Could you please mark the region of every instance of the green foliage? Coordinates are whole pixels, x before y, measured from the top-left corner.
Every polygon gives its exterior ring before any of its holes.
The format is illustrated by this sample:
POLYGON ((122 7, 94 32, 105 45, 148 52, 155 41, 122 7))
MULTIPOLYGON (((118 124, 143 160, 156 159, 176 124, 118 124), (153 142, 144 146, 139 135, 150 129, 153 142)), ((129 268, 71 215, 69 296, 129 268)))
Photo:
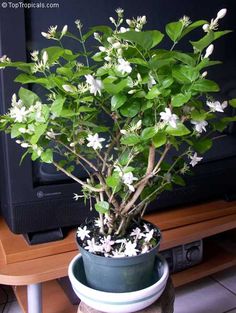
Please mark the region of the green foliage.
POLYGON ((100 201, 96 203, 95 206, 96 211, 103 214, 108 213, 109 209, 109 203, 105 201, 100 201))
MULTIPOLYGON (((213 48, 208 46, 230 32, 217 30, 216 20, 207 21, 201 20, 191 22, 188 17, 166 24, 165 35, 158 30, 142 30, 147 17, 127 20, 128 30, 122 13, 118 13, 117 20, 111 18, 112 26, 95 26, 83 35, 80 24, 78 34, 73 34, 67 30, 63 34, 52 27, 46 35, 57 43, 38 52, 32 52, 32 62, 13 62, 4 55, 0 60, 0 68, 16 68, 19 72, 14 81, 27 87, 19 87, 18 96, 12 95, 12 105, 7 113, 0 117, 0 130, 8 133, 25 150, 22 159, 29 154, 32 160, 51 163, 82 185, 83 194, 100 214, 109 214, 114 226, 122 231, 122 220, 127 218, 124 225, 142 212, 146 204, 155 199, 164 190, 171 190, 174 184, 182 186, 186 183, 182 176, 194 165, 191 159, 200 157, 213 146, 212 138, 216 131, 222 132, 230 123, 235 122, 236 118, 220 116, 226 105, 213 97, 220 89, 216 81, 207 79, 206 68, 222 63, 211 59, 210 53, 213 48), (68 37, 78 43, 74 52, 64 45, 64 37, 68 37), (87 41, 91 36, 95 37, 98 46, 90 51, 86 50, 87 41), (80 180, 75 169, 77 164, 87 173, 88 179, 80 180), (186 51, 180 51, 178 45, 183 37, 190 42, 186 51), (191 33, 198 28, 199 40, 191 41, 191 33), (35 93, 31 91, 33 83, 42 95, 42 99, 35 93), (172 162, 169 156, 169 150, 173 156, 172 162), (163 48, 162 39, 167 39, 163 48)), ((229 100, 231 107, 236 108, 236 99, 229 100)))

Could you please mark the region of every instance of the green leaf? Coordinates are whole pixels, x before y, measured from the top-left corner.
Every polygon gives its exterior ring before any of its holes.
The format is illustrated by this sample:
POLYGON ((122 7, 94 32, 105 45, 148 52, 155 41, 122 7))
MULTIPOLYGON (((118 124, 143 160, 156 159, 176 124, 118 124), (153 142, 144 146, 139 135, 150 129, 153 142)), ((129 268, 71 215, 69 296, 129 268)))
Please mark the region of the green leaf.
POLYGON ((121 94, 118 94, 114 95, 111 99, 111 107, 112 111, 114 111, 121 107, 126 101, 127 99, 126 95, 121 94))
POLYGON ((106 180, 106 184, 113 189, 113 191, 118 188, 118 187, 120 183, 121 179, 118 172, 113 172, 113 174, 112 175, 107 177, 106 180))
POLYGON ((97 111, 97 109, 93 107, 84 106, 80 106, 78 109, 78 112, 81 113, 98 112, 97 111))
POLYGON ((186 184, 184 180, 181 176, 175 174, 174 176, 173 174, 172 180, 176 185, 185 186, 186 184))
POLYGON ((130 58, 127 60, 131 63, 137 64, 145 67, 148 67, 148 63, 142 59, 140 58, 130 58))
POLYGON ((198 139, 194 144, 193 146, 195 151, 201 154, 203 154, 210 149, 211 149, 212 145, 213 144, 211 139, 207 138, 201 138, 203 139, 198 139))
POLYGON ((95 207, 96 211, 102 214, 104 214, 108 212, 109 210, 109 203, 105 201, 99 201, 101 202, 97 202, 95 205, 95 207))
POLYGON ((190 42, 197 50, 201 51, 205 48, 209 46, 212 42, 227 34, 231 32, 230 30, 225 30, 227 31, 221 31, 215 32, 211 31, 207 33, 204 37, 197 41, 190 41, 190 42))
POLYGON ((205 24, 208 23, 206 20, 199 20, 197 21, 192 23, 186 27, 184 29, 182 33, 181 38, 182 38, 190 32, 199 27, 200 27, 205 24))
POLYGON ((66 99, 67 98, 61 97, 63 96, 58 95, 56 99, 54 101, 51 106, 51 111, 56 117, 60 116, 61 112, 63 108, 64 103, 66 99))
POLYGON ((176 59, 187 65, 194 67, 196 62, 194 58, 189 55, 188 54, 176 51, 172 51, 172 56, 176 59))
POLYGON ((199 75, 199 71, 195 68, 185 65, 178 65, 174 67, 172 71, 172 74, 175 79, 182 84, 185 83, 191 83, 195 81, 198 77, 199 75))
POLYGON ((167 24, 165 29, 167 34, 169 37, 173 42, 177 42, 181 35, 183 30, 183 26, 182 22, 178 22, 180 21, 176 22, 172 22, 167 24))
POLYGON ((45 163, 52 163, 53 161, 53 153, 52 149, 46 149, 46 151, 43 151, 40 157, 41 157, 41 160, 45 163))
POLYGON ((70 79, 73 75, 73 71, 69 68, 63 67, 59 67, 59 69, 58 67, 56 71, 59 75, 60 74, 70 79))
POLYGON ((153 86, 149 91, 145 97, 146 99, 150 100, 155 98, 159 96, 161 93, 160 89, 156 86, 153 86))
POLYGON ((156 134, 153 138, 153 143, 156 148, 158 148, 162 146, 166 143, 167 139, 166 134, 161 132, 161 133, 156 134))
POLYGON ((142 141, 143 140, 147 140, 154 137, 158 130, 155 126, 151 126, 153 127, 148 127, 143 130, 141 134, 142 141))
POLYGON ((236 98, 229 100, 229 104, 233 107, 236 108, 236 98))
POLYGON ((193 110, 191 113, 191 119, 195 121, 202 121, 206 120, 207 114, 208 113, 203 110, 199 111, 197 110, 193 110))
POLYGON ((152 48, 161 42, 164 36, 162 33, 157 30, 149 31, 143 31, 137 32, 132 30, 124 33, 117 34, 118 37, 125 40, 130 41, 141 46, 143 49, 148 50, 152 48))
POLYGON ((121 107, 120 111, 123 116, 128 117, 133 117, 137 115, 139 113, 141 105, 140 102, 136 101, 132 101, 134 102, 127 102, 121 107))
POLYGON ((19 128, 24 128, 25 126, 25 124, 18 123, 14 123, 12 126, 11 131, 11 138, 15 138, 19 136, 20 134, 21 136, 21 131, 20 133, 19 128))
POLYGON ((22 84, 36 83, 43 86, 48 89, 55 87, 55 83, 52 81, 51 81, 50 77, 48 78, 38 78, 34 76, 30 75, 24 73, 17 76, 14 80, 16 82, 18 82, 22 84))
POLYGON ((180 123, 178 123, 176 128, 170 127, 172 126, 167 126, 166 131, 167 134, 174 136, 184 136, 189 134, 190 132, 190 131, 184 124, 180 123))
POLYGON ((180 94, 182 93, 173 96, 171 102, 174 108, 175 107, 179 107, 186 103, 190 100, 191 96, 191 94, 192 93, 188 92, 185 94, 180 94))
POLYGON ((197 80, 199 81, 194 82, 191 89, 195 91, 204 92, 218 92, 220 89, 218 85, 218 84, 211 80, 203 79, 197 80))
POLYGON ((61 47, 57 46, 53 46, 51 47, 50 47, 43 49, 42 54, 45 50, 47 52, 48 56, 48 62, 50 65, 54 63, 56 61, 65 53, 65 49, 61 47))
POLYGON ((87 40, 90 36, 93 36, 95 32, 101 32, 109 36, 110 35, 111 35, 113 31, 112 30, 109 26, 103 25, 99 26, 96 26, 91 28, 88 32, 83 35, 83 40, 87 40))
POLYGON ((43 135, 47 128, 47 124, 41 124, 37 126, 35 126, 35 132, 33 136, 32 136, 30 140, 31 144, 36 144, 42 135, 43 135))
POLYGON ((207 58, 203 58, 201 61, 196 67, 199 71, 203 69, 204 68, 220 64, 222 64, 222 62, 220 61, 212 61, 207 58))
POLYGON ((35 104, 35 102, 40 100, 38 96, 33 92, 29 90, 22 87, 21 87, 18 93, 19 97, 27 107, 29 107, 34 104, 35 104))
POLYGON ((140 143, 141 139, 140 139, 139 135, 135 134, 128 134, 124 136, 121 139, 121 144, 128 145, 128 146, 132 146, 137 144, 140 143))
MULTIPOLYGON (((122 79, 119 83, 108 82, 107 79, 103 81, 104 89, 109 93, 114 95, 120 93, 123 89, 129 85, 129 81, 126 77, 126 79, 122 79)), ((116 78, 112 79, 115 80, 116 80, 116 78)))

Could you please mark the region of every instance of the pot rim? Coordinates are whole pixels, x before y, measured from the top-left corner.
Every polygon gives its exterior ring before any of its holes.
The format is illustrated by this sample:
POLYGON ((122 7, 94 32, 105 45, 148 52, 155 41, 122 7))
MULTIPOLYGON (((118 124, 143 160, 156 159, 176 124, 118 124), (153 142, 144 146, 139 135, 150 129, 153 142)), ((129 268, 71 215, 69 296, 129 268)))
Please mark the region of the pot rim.
MULTIPOLYGON (((76 242, 80 250, 81 249, 82 249, 89 254, 93 255, 94 258, 97 259, 98 263, 103 257, 110 259, 109 260, 117 260, 117 259, 121 260, 121 262, 126 260, 128 259, 130 260, 135 259, 140 256, 140 257, 150 253, 151 254, 159 247, 162 239, 162 233, 160 228, 151 222, 150 222, 147 220, 143 219, 141 220, 150 224, 155 228, 158 230, 159 236, 159 240, 157 244, 150 250, 142 254, 143 253, 137 254, 139 255, 129 257, 129 256, 122 257, 116 258, 110 257, 106 257, 102 255, 98 255, 91 252, 90 252, 81 246, 78 241, 78 237, 76 233, 76 242)), ((111 262, 113 261, 109 261, 111 262)), ((114 262, 115 264, 115 261, 114 262)))
POLYGON ((120 300, 122 299, 125 300, 136 298, 144 294, 148 294, 153 292, 152 291, 156 289, 157 284, 161 286, 162 285, 166 282, 169 275, 169 270, 167 262, 164 257, 157 253, 157 257, 161 260, 163 267, 163 271, 162 275, 158 281, 157 281, 153 284, 152 285, 140 290, 128 292, 115 293, 113 292, 107 292, 94 289, 85 285, 75 278, 74 271, 74 266, 76 262, 79 258, 82 258, 82 255, 80 253, 74 257, 71 261, 68 268, 68 274, 70 279, 72 283, 72 285, 76 283, 77 284, 81 286, 83 288, 84 292, 88 292, 88 294, 93 294, 95 298, 101 297, 105 297, 111 295, 112 295, 113 299, 120 300))

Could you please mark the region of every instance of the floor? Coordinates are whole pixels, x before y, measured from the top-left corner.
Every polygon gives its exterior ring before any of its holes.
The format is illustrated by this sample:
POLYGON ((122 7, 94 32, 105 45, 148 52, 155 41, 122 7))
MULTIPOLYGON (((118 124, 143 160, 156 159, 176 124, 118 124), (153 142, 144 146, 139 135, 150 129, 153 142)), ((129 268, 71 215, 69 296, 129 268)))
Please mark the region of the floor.
MULTIPOLYGON (((176 289, 176 296, 174 313, 236 313, 236 266, 224 271, 198 281, 176 289)), ((22 313, 17 303, 11 288, 0 285, 0 313, 22 313)))

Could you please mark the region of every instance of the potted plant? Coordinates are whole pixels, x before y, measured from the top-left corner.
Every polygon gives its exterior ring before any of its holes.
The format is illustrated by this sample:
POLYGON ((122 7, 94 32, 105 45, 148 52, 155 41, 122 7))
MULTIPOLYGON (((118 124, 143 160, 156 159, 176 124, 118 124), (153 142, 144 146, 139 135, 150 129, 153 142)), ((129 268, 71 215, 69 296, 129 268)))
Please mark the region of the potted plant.
MULTIPOLYGON (((78 31, 78 36, 69 32, 66 25, 60 31, 55 25, 41 35, 54 41, 55 45, 31 53, 32 62, 13 62, 6 56, 1 57, 0 68, 13 67, 21 71, 14 81, 23 84, 39 84, 44 90, 43 99, 29 89, 21 87, 17 94, 12 95, 12 105, 8 112, 0 118, 0 129, 10 134, 24 150, 23 158, 29 154, 33 160, 54 164, 56 168, 81 185, 81 194, 74 194, 75 202, 81 198, 90 203, 90 207, 98 212, 98 218, 87 221, 77 229, 77 239, 84 261, 85 270, 89 285, 100 290, 119 292, 136 290, 150 285, 156 253, 160 240, 160 231, 154 226, 142 219, 149 203, 165 190, 171 190, 173 184, 185 185, 183 176, 191 172, 191 168, 201 161, 205 152, 211 148, 215 132, 224 130, 235 118, 222 116, 228 102, 221 103, 213 95, 220 90, 217 83, 207 78, 206 68, 221 63, 210 59, 214 49, 213 42, 229 32, 228 30, 218 31, 218 25, 226 13, 226 9, 221 9, 212 21, 199 20, 192 23, 186 15, 178 21, 166 25, 165 34, 157 30, 142 30, 147 21, 145 16, 124 20, 124 13, 122 9, 116 9, 117 18, 110 17, 111 26, 102 26, 94 27, 88 32, 82 35, 82 24, 78 19, 75 23, 78 31), (178 50, 178 42, 196 29, 202 30, 202 36, 198 40, 190 41, 190 51, 184 52, 178 50), (63 46, 63 40, 66 36, 78 42, 78 51, 72 51, 63 46), (98 47, 93 51, 87 51, 86 42, 91 36, 95 38, 98 47), (78 165, 86 171, 88 179, 85 181, 80 179, 75 170, 78 165), (170 42, 170 49, 161 49, 161 42, 165 36, 170 42), (126 267, 121 270, 117 267, 120 263, 126 267), (110 262, 116 269, 109 269, 110 262), (116 278, 110 278, 113 273, 116 278), (108 271, 105 275, 102 270, 108 271)), ((235 99, 228 103, 235 107, 235 99)))

